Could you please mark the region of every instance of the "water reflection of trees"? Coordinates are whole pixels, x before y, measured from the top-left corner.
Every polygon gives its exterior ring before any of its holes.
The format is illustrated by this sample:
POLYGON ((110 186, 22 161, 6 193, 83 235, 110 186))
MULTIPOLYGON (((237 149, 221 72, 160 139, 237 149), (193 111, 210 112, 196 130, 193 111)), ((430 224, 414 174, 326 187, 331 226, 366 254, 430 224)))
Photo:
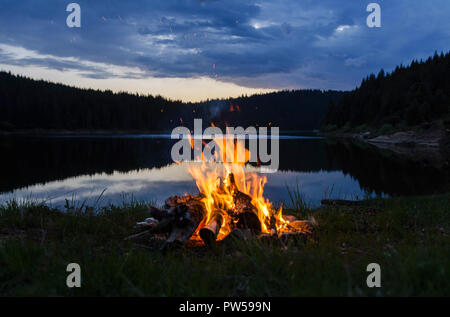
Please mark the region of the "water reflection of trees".
MULTIPOLYGON (((17 137, 13 138, 0 138, 1 163, 0 168, 0 191, 3 192, 32 185, 80 175, 92 175, 98 173, 110 174, 115 171, 126 172, 143 168, 161 167, 172 163, 170 156, 170 148, 175 141, 160 139, 122 138, 34 138, 17 137)), ((362 188, 367 190, 392 194, 419 194, 440 192, 448 190, 448 171, 425 165, 388 151, 380 151, 369 145, 345 142, 310 140, 280 140, 280 169, 302 172, 317 171, 342 171, 358 180, 362 188)))
POLYGON ((173 140, 155 140, 132 138, 19 138, 10 138, 0 139, 0 149, 2 156, 0 167, 0 192, 9 191, 14 189, 80 175, 92 175, 98 173, 112 174, 114 171, 125 172, 142 168, 161 167, 171 163, 169 150, 173 140))
POLYGON ((351 142, 327 142, 326 147, 326 155, 329 160, 334 160, 339 169, 355 178, 359 181, 361 187, 368 190, 373 190, 379 193, 383 192, 393 195, 431 194, 448 191, 449 170, 448 169, 434 167, 427 162, 394 153, 388 150, 381 150, 367 144, 351 142))

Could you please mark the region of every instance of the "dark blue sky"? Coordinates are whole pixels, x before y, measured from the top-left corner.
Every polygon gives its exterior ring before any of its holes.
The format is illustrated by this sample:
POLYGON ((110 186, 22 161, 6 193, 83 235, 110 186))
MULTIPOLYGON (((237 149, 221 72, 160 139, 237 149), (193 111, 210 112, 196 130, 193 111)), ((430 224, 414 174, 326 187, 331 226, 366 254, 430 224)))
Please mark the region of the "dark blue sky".
POLYGON ((65 7, 72 1, 1 0, 0 21, 0 69, 80 86, 155 93, 190 100, 248 92, 264 89, 308 88, 333 89, 350 89, 358 85, 363 77, 382 68, 389 71, 401 63, 407 64, 414 58, 425 58, 437 51, 450 50, 450 0, 386 0, 382 1, 342 0, 285 0, 257 1, 229 0, 128 1, 118 0, 74 1, 81 5, 81 28, 67 28, 65 7), (382 11, 382 28, 368 28, 366 6, 371 2, 380 3, 382 11))

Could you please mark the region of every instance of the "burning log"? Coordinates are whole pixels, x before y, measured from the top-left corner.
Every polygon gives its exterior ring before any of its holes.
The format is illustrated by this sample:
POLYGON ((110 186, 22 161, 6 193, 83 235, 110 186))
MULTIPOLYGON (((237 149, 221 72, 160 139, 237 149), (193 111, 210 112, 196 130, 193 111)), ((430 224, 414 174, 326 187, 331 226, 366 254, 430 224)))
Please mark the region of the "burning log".
POLYGON ((182 196, 172 196, 168 198, 165 202, 164 208, 166 209, 170 209, 171 207, 175 207, 182 204, 189 205, 201 203, 202 196, 186 195, 182 196))
MULTIPOLYGON (((169 202, 183 202, 178 205, 172 205, 167 212, 167 216, 163 221, 167 219, 171 224, 171 228, 170 233, 166 241, 167 244, 174 244, 183 245, 187 243, 198 227, 206 215, 206 210, 203 203, 200 200, 193 196, 184 196, 182 197, 172 196, 169 202)), ((166 206, 171 206, 167 202, 166 200, 166 206)))
POLYGON ((159 221, 163 220, 162 219, 167 217, 167 212, 166 210, 162 210, 153 206, 150 205, 148 206, 149 210, 150 216, 155 219, 159 221))
POLYGON ((246 211, 247 212, 238 213, 237 216, 238 222, 237 220, 236 226, 237 228, 244 229, 249 229, 254 232, 256 233, 260 233, 261 231, 261 225, 260 221, 258 217, 254 212, 250 212, 246 211))
POLYGON ((300 220, 297 220, 289 222, 287 226, 292 229, 293 229, 294 232, 301 232, 312 233, 313 229, 312 223, 310 221, 300 220))
POLYGON ((221 242, 223 244, 227 245, 237 240, 240 241, 244 241, 252 237, 253 235, 252 231, 249 229, 235 229, 229 233, 221 242))
POLYGON ((153 219, 156 219, 156 223, 146 231, 130 236, 125 239, 130 239, 141 238, 148 235, 159 234, 167 234, 167 238, 165 242, 164 249, 170 245, 183 245, 187 243, 205 217, 206 215, 206 209, 200 197, 189 195, 181 197, 173 196, 166 200, 165 209, 160 209, 149 205, 149 212, 153 219))
POLYGON ((195 224, 191 222, 187 222, 182 225, 174 225, 171 230, 170 234, 166 240, 166 244, 172 244, 181 246, 187 243, 193 234, 195 232, 196 228, 195 224))
POLYGON ((258 211, 256 207, 252 204, 252 198, 248 195, 244 193, 239 190, 236 184, 235 178, 233 172, 228 175, 229 190, 233 193, 234 209, 230 213, 233 218, 237 220, 236 227, 242 229, 250 229, 256 232, 261 232, 261 223, 258 216, 258 211))
POLYGON ((205 244, 209 246, 213 246, 215 243, 217 239, 217 235, 219 234, 220 229, 222 225, 223 219, 222 215, 218 214, 217 214, 214 218, 210 220, 208 224, 203 227, 199 232, 200 237, 201 237, 205 244))
POLYGON ((168 232, 170 229, 171 223, 172 223, 171 219, 167 218, 164 219, 148 230, 149 233, 154 234, 160 234, 168 232))
POLYGON ((291 215, 283 215, 283 219, 290 222, 296 221, 298 220, 295 216, 291 215))
POLYGON ((256 207, 252 205, 252 198, 246 194, 239 191, 236 191, 234 197, 234 202, 235 206, 234 213, 238 213, 237 214, 249 212, 250 213, 257 213, 257 211, 256 207))

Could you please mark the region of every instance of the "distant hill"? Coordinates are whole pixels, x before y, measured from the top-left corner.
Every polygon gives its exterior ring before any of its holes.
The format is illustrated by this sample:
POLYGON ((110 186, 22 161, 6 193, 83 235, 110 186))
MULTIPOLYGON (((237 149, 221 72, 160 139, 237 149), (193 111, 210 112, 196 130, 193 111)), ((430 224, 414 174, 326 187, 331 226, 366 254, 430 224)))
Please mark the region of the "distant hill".
POLYGON ((344 94, 338 102, 330 102, 321 130, 328 131, 339 130, 348 131, 353 129, 361 132, 368 129, 380 128, 388 132, 407 128, 442 119, 447 126, 450 121, 450 53, 440 55, 436 54, 425 61, 419 61, 415 60, 407 67, 400 65, 391 73, 386 73, 382 69, 376 77, 373 73, 363 80, 359 88, 344 94))
POLYGON ((160 96, 143 95, 86 89, 81 89, 15 75, 0 71, 0 130, 25 130, 30 129, 84 131, 106 130, 111 131, 169 131, 182 124, 192 128, 193 118, 201 118, 220 126, 230 125, 234 126, 241 125, 280 126, 281 130, 305 130, 318 129, 330 101, 337 102, 343 94, 339 91, 303 90, 286 91, 220 100, 210 100, 198 103, 186 103, 166 99, 160 96))

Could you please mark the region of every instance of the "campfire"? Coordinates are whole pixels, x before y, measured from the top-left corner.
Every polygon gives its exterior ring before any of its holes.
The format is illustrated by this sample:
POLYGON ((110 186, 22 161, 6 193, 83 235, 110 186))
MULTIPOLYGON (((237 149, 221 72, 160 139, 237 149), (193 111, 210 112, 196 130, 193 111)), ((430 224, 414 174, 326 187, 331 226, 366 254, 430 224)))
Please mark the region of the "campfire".
MULTIPOLYGON (((149 206, 149 212, 151 217, 137 224, 146 230, 134 236, 148 234, 164 238, 165 244, 190 245, 205 245, 212 246, 217 242, 231 236, 239 238, 251 236, 260 237, 283 238, 304 235, 311 233, 310 222, 297 220, 294 216, 283 216, 282 207, 276 208, 263 194, 267 178, 256 172, 245 170, 251 154, 242 140, 228 139, 224 137, 212 139, 217 150, 213 152, 214 160, 207 159, 203 153, 193 162, 185 163, 188 171, 195 181, 199 191, 198 195, 173 196, 168 198, 162 208, 149 206)), ((191 137, 190 142, 194 148, 194 142, 191 137)), ((207 147, 212 143, 206 144, 203 140, 203 145, 207 147)))

